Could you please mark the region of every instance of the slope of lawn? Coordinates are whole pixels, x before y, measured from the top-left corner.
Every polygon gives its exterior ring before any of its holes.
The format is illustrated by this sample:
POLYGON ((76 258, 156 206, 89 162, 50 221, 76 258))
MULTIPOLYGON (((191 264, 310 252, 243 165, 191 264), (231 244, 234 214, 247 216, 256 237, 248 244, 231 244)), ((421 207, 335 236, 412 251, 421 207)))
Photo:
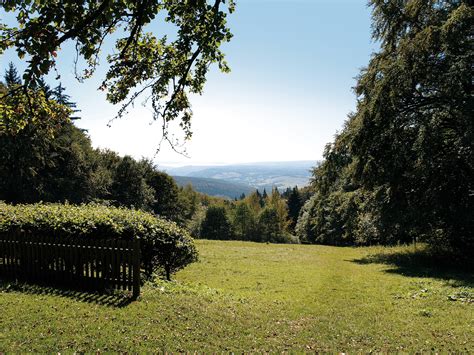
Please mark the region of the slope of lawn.
POLYGON ((383 248, 347 248, 301 245, 274 245, 239 242, 207 241, 197 241, 201 260, 177 274, 175 283, 160 282, 144 287, 141 300, 122 306, 113 305, 114 298, 2 282, 0 286, 0 352, 105 351, 139 352, 150 351, 282 351, 286 350, 309 351, 319 350, 346 351, 474 351, 474 283, 472 274, 426 266, 422 252, 411 247, 383 248))

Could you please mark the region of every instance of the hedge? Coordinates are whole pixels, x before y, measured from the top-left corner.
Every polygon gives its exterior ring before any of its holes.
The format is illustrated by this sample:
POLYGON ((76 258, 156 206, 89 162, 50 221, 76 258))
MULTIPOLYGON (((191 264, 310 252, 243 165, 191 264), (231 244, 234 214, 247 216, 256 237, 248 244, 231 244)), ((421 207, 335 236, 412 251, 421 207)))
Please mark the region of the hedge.
POLYGON ((21 231, 35 236, 80 237, 94 239, 114 239, 131 240, 138 237, 141 243, 142 267, 146 279, 150 279, 157 272, 169 279, 171 274, 183 268, 187 265, 197 260, 197 251, 193 240, 187 231, 172 222, 158 218, 151 214, 143 211, 92 204, 87 204, 78 206, 66 204, 42 204, 44 203, 17 205, 13 206, 0 202, 0 233, 7 233, 21 231))

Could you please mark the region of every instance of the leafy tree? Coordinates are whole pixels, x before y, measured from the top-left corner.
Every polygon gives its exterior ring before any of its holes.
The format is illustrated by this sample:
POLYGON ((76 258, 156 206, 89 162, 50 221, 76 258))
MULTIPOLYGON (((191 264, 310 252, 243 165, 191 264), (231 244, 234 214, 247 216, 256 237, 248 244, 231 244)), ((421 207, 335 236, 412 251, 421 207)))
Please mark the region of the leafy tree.
POLYGON ((289 224, 288 215, 288 210, 286 202, 282 199, 280 194, 277 188, 273 188, 271 196, 267 200, 266 205, 273 208, 276 212, 278 217, 278 224, 279 230, 283 232, 287 232, 289 224))
POLYGON ((474 139, 472 65, 474 61, 474 49, 472 31, 474 10, 468 1, 448 1, 444 2, 418 1, 372 0, 374 38, 380 42, 382 48, 372 58, 367 68, 362 71, 355 89, 358 96, 357 110, 349 118, 343 130, 325 150, 325 162, 314 171, 313 188, 317 197, 306 206, 303 214, 311 220, 308 239, 333 243, 359 243, 363 244, 409 242, 418 238, 426 239, 432 246, 465 253, 474 251, 473 218, 474 139))
POLYGON ((280 228, 279 219, 278 213, 274 207, 265 207, 262 211, 259 216, 258 222, 259 234, 262 242, 278 242, 282 240, 282 236, 283 232, 280 228))
POLYGON ((253 212, 253 213, 257 215, 260 211, 262 207, 262 198, 257 189, 256 191, 252 193, 247 197, 246 197, 245 201, 253 212))
POLYGON ((251 240, 258 241, 259 236, 258 236, 256 215, 254 214, 252 210, 247 203, 243 202, 238 202, 233 212, 232 225, 234 233, 236 238, 240 240, 251 240))
MULTIPOLYGON (((13 115, 4 114, 1 118, 0 150, 3 158, 1 165, 2 169, 1 198, 11 202, 60 201, 83 202, 90 198, 90 180, 92 167, 91 163, 93 152, 89 138, 73 125, 68 118, 70 111, 68 107, 56 101, 51 99, 49 87, 43 79, 35 90, 30 90, 30 94, 36 98, 32 101, 25 100, 25 96, 16 91, 11 95, 3 96, 0 102, 0 108, 3 112, 13 110, 13 115), (34 106, 35 115, 30 115, 29 106, 34 106)), ((21 82, 17 76, 15 67, 11 62, 3 80, 13 87, 18 87, 21 82)))
POLYGON ((18 92, 0 98, 0 157, 0 199, 10 202, 33 202, 45 197, 45 191, 48 180, 46 172, 56 166, 57 161, 53 148, 54 139, 68 123, 69 109, 53 101, 47 100, 43 92, 30 90, 30 94, 37 98, 33 102, 29 102, 26 97, 18 92), (27 115, 29 105, 34 107, 35 115, 27 115))
POLYGON ((113 199, 119 204, 128 207, 134 207, 140 209, 149 209, 153 201, 153 189, 146 183, 145 174, 146 172, 144 166, 136 161, 130 156, 125 156, 118 165, 114 174, 113 183, 111 188, 113 199))
POLYGON ((314 193, 313 188, 313 187, 310 183, 310 185, 298 189, 300 196, 301 200, 301 204, 304 205, 305 202, 309 200, 314 193))
POLYGON ((308 201, 306 201, 301 210, 295 228, 295 233, 296 235, 302 243, 313 243, 316 241, 312 238, 313 236, 313 231, 315 220, 316 220, 314 211, 315 201, 314 201, 317 197, 317 195, 313 195, 308 201))
POLYGON ((98 149, 93 153, 92 160, 93 170, 91 174, 91 193, 94 201, 103 202, 107 200, 113 200, 113 194, 112 187, 114 180, 114 176, 118 166, 122 159, 118 155, 117 153, 107 149, 102 150, 98 149))
POLYGON ((92 147, 90 139, 78 128, 70 122, 66 122, 61 128, 58 133, 56 138, 51 141, 51 145, 49 149, 49 153, 52 157, 54 163, 39 174, 45 179, 45 188, 44 195, 42 199, 46 201, 67 201, 75 203, 79 203, 89 201, 94 197, 94 189, 92 186, 93 161, 95 153, 92 147))
POLYGON ((205 78, 211 64, 216 63, 223 72, 229 71, 220 47, 222 43, 229 41, 232 35, 226 25, 226 12, 232 12, 234 8, 233 0, 215 0, 210 4, 204 0, 170 1, 110 1, 66 0, 59 4, 49 1, 13 1, 2 2, 3 11, 14 14, 18 27, 0 23, 0 54, 13 47, 21 59, 28 55, 28 65, 23 75, 24 86, 31 87, 55 66, 56 58, 61 55, 61 47, 70 42, 75 44, 78 56, 85 60, 86 67, 81 74, 76 66, 76 76, 81 80, 92 76, 97 66, 102 44, 120 27, 120 34, 115 43, 115 52, 107 57, 109 68, 100 89, 107 91, 107 100, 114 104, 123 103, 118 115, 122 116, 138 96, 144 93, 150 97, 155 119, 162 118, 164 122, 164 139, 172 143, 167 134, 167 123, 178 118, 187 139, 191 136, 190 125, 191 113, 188 93, 202 93, 205 78), (175 40, 169 40, 167 36, 159 38, 145 29, 156 19, 162 19, 176 28, 175 40), (222 8, 227 2, 227 10, 222 8))
POLYGON ((195 212, 190 219, 185 221, 185 226, 192 236, 197 238, 204 237, 201 232, 201 228, 203 220, 205 219, 207 208, 205 207, 201 204, 197 208, 195 212))
POLYGON ((189 184, 184 187, 180 188, 179 197, 179 203, 182 209, 182 215, 186 220, 190 220, 194 215, 198 209, 200 201, 199 200, 199 196, 197 192, 191 187, 193 186, 189 184))
POLYGON ((226 240, 233 239, 231 224, 227 216, 225 208, 217 206, 211 206, 206 210, 206 215, 202 223, 201 228, 201 236, 204 238, 209 239, 226 240))
POLYGON ((157 171, 149 161, 149 169, 146 175, 146 182, 153 190, 153 201, 150 206, 154 213, 176 222, 183 222, 182 207, 179 202, 179 189, 176 183, 172 177, 165 173, 160 171, 157 171))

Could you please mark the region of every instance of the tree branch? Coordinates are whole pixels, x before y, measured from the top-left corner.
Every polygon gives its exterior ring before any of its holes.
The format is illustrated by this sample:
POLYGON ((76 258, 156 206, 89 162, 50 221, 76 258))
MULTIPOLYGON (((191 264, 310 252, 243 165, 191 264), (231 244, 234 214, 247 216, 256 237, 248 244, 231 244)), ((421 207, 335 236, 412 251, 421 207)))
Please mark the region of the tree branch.
POLYGON ((57 45, 59 45, 63 42, 69 39, 77 36, 81 30, 90 25, 91 25, 94 20, 99 17, 109 4, 110 0, 104 0, 100 6, 94 11, 91 13, 82 21, 75 27, 67 32, 57 40, 57 45))
MULTIPOLYGON (((201 47, 198 47, 189 60, 186 68, 184 73, 181 77, 178 83, 178 87, 174 90, 172 95, 165 105, 162 116, 164 119, 170 107, 172 102, 176 99, 176 97, 184 88, 186 79, 195 61, 201 53, 201 47)), ((216 0, 213 6, 213 10, 215 15, 219 14, 218 13, 219 7, 222 0, 216 0)), ((216 20, 217 16, 214 19, 214 25, 216 20)))

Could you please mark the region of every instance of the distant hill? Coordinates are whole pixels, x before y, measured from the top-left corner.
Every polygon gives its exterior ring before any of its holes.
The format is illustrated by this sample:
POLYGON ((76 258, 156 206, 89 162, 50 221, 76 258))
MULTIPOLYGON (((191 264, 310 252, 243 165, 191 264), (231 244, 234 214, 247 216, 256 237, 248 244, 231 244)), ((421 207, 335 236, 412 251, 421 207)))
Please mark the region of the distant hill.
MULTIPOLYGON (((207 188, 211 188, 211 183, 222 180, 234 184, 238 184, 240 189, 245 185, 247 188, 263 190, 263 187, 270 191, 272 187, 276 187, 282 190, 294 186, 303 187, 309 184, 312 168, 318 165, 317 161, 294 161, 292 162, 267 162, 231 165, 215 166, 187 166, 175 168, 164 168, 170 175, 177 176, 181 178, 187 177, 213 179, 207 182, 209 184, 207 188)), ((238 190, 231 190, 230 195, 232 195, 238 190)), ((229 193, 221 194, 229 197, 229 193)))
POLYGON ((240 197, 242 193, 249 195, 255 189, 247 185, 236 183, 234 183, 223 180, 211 178, 204 178, 184 176, 173 176, 178 186, 185 186, 191 184, 196 191, 212 196, 228 198, 232 199, 240 197))

